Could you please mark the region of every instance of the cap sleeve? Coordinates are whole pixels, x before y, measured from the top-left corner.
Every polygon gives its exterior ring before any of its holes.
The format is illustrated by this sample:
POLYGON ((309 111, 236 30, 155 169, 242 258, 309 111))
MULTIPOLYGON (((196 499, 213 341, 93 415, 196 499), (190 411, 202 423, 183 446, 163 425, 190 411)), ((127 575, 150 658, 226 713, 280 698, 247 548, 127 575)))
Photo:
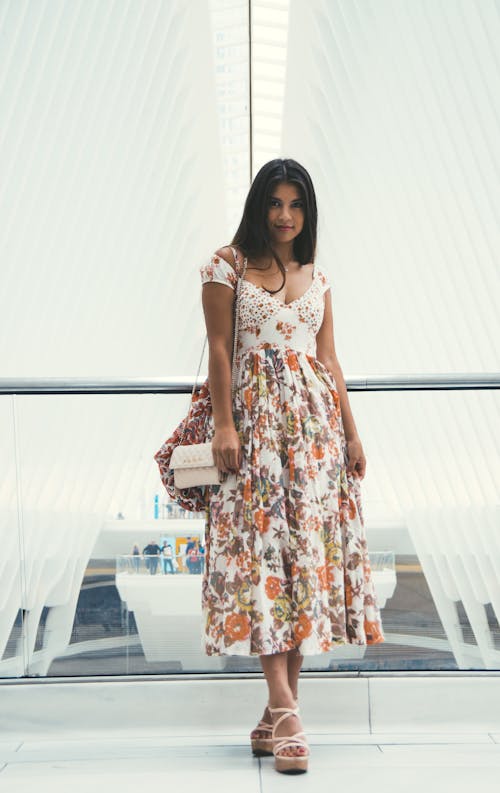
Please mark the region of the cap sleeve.
POLYGON ((202 284, 209 282, 215 282, 224 284, 230 287, 234 290, 236 288, 238 276, 232 266, 222 258, 215 253, 206 264, 205 262, 200 268, 200 273, 202 284))
POLYGON ((324 272, 318 268, 318 280, 320 284, 321 294, 324 294, 331 286, 328 276, 324 272))

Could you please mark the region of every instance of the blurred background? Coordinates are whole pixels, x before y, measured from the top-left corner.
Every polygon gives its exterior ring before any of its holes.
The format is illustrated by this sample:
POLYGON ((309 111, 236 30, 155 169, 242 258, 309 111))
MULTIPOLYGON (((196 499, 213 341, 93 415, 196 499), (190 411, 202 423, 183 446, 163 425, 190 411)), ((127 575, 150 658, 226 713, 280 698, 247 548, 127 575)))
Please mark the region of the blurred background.
POLYGON ((161 384, 188 381, 196 372, 204 337, 199 266, 234 235, 253 176, 265 162, 278 156, 298 159, 312 175, 319 207, 317 262, 331 281, 336 345, 368 463, 362 486, 365 524, 386 641, 372 647, 344 646, 305 661, 308 670, 500 669, 500 331, 499 306, 500 180, 500 4, 495 0, 109 0, 0 0, 0 20, 0 677, 248 671, 260 669, 257 658, 203 656, 200 629, 204 516, 185 513, 167 499, 153 455, 187 411, 190 393, 161 393, 161 384))

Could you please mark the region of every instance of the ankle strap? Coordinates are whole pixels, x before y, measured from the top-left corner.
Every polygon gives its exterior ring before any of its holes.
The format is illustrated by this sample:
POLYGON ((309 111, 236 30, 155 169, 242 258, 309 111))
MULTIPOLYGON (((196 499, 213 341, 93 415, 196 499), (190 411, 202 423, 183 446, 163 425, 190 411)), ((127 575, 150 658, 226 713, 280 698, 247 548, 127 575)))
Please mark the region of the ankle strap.
POLYGON ((295 708, 281 707, 273 708, 268 704, 268 708, 271 714, 280 712, 284 713, 285 712, 289 714, 298 715, 300 710, 298 706, 295 708))
POLYGON ((287 717, 292 716, 299 716, 299 708, 288 708, 284 707, 272 708, 268 705, 271 715, 278 713, 282 713, 282 714, 273 725, 273 738, 277 728, 287 717))

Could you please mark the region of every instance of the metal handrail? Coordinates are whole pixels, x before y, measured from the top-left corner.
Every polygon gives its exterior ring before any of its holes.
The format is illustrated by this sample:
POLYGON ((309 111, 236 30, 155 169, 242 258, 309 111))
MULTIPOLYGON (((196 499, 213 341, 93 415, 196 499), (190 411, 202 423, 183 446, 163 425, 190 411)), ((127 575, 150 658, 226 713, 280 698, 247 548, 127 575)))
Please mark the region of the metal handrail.
MULTIPOLYGON (((36 378, 0 378, 0 394, 22 395, 65 394, 129 394, 133 393, 152 394, 156 393, 183 394, 191 392, 195 378, 164 377, 150 378, 90 378, 56 377, 48 378, 38 377, 36 378)), ((458 390, 471 389, 500 389, 500 372, 492 373, 468 373, 404 375, 379 375, 345 378, 347 390, 352 391, 458 390)), ((197 382, 202 383, 207 375, 202 374, 197 382)))

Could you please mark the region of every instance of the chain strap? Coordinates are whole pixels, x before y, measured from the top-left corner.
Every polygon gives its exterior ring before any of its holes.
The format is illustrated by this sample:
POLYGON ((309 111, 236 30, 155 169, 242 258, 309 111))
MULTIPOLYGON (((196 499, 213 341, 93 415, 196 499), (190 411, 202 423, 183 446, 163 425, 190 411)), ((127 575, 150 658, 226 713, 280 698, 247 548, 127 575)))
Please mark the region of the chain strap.
MULTIPOLYGON (((245 275, 247 264, 247 257, 245 257, 243 265, 243 272, 238 275, 235 298, 234 321, 232 364, 231 389, 232 398, 234 397, 236 382, 236 355, 239 326, 239 309, 241 285, 245 275)), ((190 398, 190 407, 184 424, 184 428, 180 439, 177 445, 181 444, 185 434, 191 412, 192 405, 192 401, 200 371, 204 353, 208 337, 206 333, 197 371, 190 398)), ((239 271, 239 262, 237 253, 233 247, 231 247, 232 252, 239 271)))

